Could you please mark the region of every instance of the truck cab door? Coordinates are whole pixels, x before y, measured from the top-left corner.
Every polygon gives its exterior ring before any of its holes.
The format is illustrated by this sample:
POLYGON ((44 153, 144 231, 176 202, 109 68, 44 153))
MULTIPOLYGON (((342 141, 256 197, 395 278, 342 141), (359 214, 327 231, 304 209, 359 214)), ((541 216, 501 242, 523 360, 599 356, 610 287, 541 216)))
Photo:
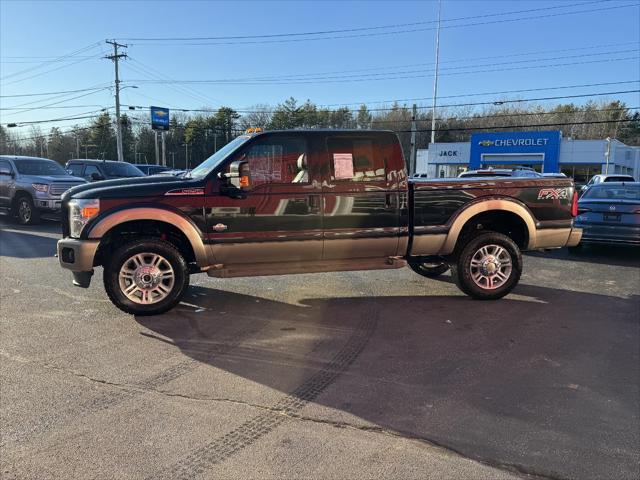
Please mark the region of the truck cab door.
POLYGON ((211 180, 205 200, 205 210, 207 230, 205 237, 210 246, 216 263, 228 265, 237 264, 279 262, 304 262, 322 259, 322 216, 321 187, 318 178, 317 158, 312 154, 309 140, 304 135, 288 134, 266 134, 257 137, 227 161, 226 172, 233 162, 247 162, 251 188, 235 199, 225 187, 227 179, 215 177, 211 180))
POLYGON ((325 163, 328 167, 327 179, 323 186, 324 206, 324 260, 388 257, 398 255, 400 234, 407 231, 401 224, 401 209, 404 204, 404 195, 399 188, 400 169, 405 172, 397 138, 391 133, 363 133, 327 134, 325 141, 325 163))

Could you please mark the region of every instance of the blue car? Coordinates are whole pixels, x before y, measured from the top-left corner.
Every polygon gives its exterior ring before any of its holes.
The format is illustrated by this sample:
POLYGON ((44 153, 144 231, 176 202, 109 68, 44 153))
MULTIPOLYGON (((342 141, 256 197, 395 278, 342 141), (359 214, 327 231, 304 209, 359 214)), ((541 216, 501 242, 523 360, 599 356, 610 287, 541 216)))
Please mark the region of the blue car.
POLYGON ((640 182, 607 182, 593 185, 589 187, 580 199, 578 205, 578 215, 575 220, 575 226, 584 230, 580 244, 574 250, 585 244, 593 243, 623 245, 640 245, 640 182))

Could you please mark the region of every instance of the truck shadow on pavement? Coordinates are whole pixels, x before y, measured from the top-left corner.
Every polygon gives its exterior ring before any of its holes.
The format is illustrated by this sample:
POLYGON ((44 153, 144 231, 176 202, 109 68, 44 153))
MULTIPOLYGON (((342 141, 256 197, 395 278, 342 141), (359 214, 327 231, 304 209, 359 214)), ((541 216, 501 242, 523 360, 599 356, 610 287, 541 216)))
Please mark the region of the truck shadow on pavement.
MULTIPOLYGON (((462 296, 390 296, 319 299, 313 297, 293 304, 203 287, 191 287, 185 304, 160 317, 136 317, 136 321, 155 333, 145 335, 176 345, 186 356, 285 395, 257 417, 202 448, 202 452, 215 453, 217 446, 240 439, 261 437, 291 417, 321 421, 338 426, 380 430, 438 444, 474 459, 524 472, 559 478, 633 478, 637 473, 639 434, 638 404, 640 297, 623 298, 520 284, 512 295, 498 302, 478 302, 462 296), (221 355, 215 353, 220 340, 215 335, 221 324, 260 324, 258 333, 221 355)), ((236 400, 263 405, 264 397, 243 398, 236 400)), ((215 385, 203 386, 204 391, 215 392, 215 385)))

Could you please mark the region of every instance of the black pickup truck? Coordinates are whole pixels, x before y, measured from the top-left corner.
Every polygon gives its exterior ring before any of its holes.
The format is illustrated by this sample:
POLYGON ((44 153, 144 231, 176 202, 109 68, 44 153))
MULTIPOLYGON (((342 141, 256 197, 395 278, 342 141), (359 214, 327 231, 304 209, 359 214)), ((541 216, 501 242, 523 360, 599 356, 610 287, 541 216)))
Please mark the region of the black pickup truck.
POLYGON ((104 286, 111 301, 125 312, 141 315, 160 314, 178 304, 188 286, 190 274, 204 272, 213 277, 229 277, 410 267, 419 274, 435 277, 451 267, 453 278, 462 291, 478 299, 497 299, 509 293, 518 283, 522 268, 521 251, 577 245, 582 233, 572 225, 577 209, 577 196, 571 180, 564 178, 510 178, 408 179, 401 147, 395 133, 384 131, 342 130, 300 130, 250 133, 240 136, 182 177, 160 176, 105 181, 74 187, 63 196, 63 238, 57 243, 60 266, 72 270, 75 285, 88 288, 95 266, 103 266, 104 286))

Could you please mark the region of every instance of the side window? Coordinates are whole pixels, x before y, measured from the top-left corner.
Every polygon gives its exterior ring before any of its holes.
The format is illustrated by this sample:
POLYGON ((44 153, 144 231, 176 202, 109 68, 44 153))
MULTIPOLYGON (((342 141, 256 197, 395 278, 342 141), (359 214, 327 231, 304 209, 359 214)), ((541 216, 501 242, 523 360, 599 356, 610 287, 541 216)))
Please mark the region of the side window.
POLYGON ((296 137, 267 138, 252 145, 242 154, 242 159, 248 162, 253 187, 265 184, 304 184, 309 183, 309 176, 307 162, 307 152, 305 139, 296 137))
POLYGON ((9 170, 11 172, 13 172, 13 169, 10 163, 6 160, 0 160, 0 166, 1 168, 9 170))
POLYGON ((77 164, 72 164, 68 166, 67 170, 70 171, 73 176, 81 177, 82 175, 83 164, 79 164, 75 163, 77 164))
POLYGON ((328 137, 327 146, 330 159, 331 171, 331 179, 335 181, 382 181, 386 180, 385 163, 382 153, 374 137, 328 137))
POLYGON ((97 167, 93 165, 87 165, 84 172, 84 177, 89 180, 90 180, 93 173, 98 173, 96 174, 101 175, 101 173, 97 167))

